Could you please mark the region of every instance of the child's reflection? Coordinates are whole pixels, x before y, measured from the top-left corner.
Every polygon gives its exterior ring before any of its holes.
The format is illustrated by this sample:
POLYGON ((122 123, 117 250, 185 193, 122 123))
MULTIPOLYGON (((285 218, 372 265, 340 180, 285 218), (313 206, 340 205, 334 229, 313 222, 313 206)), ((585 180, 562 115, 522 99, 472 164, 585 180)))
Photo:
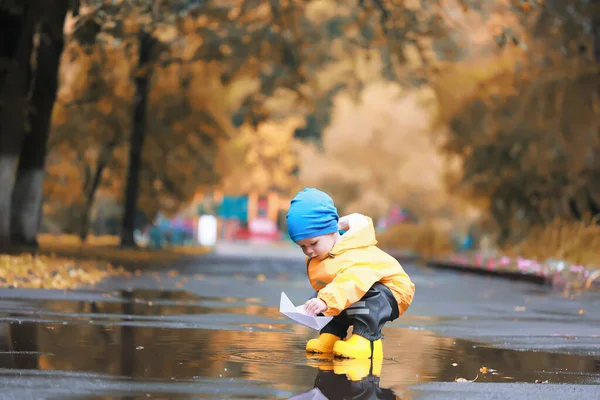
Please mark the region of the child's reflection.
POLYGON ((359 399, 363 400, 368 399, 399 399, 391 389, 379 388, 382 364, 382 360, 353 360, 335 360, 327 362, 321 361, 318 365, 319 371, 316 377, 313 389, 290 398, 289 400, 324 399, 330 400, 341 399, 359 399))

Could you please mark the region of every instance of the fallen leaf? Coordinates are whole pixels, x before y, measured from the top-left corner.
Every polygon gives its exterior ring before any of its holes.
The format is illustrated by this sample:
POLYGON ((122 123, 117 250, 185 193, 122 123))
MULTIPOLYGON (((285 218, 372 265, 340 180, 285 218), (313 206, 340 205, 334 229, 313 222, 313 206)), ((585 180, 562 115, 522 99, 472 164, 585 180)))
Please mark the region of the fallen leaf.
POLYGON ((488 368, 484 366, 480 368, 480 372, 484 374, 486 374, 488 372, 488 368))
POLYGON ((473 380, 469 380, 465 378, 455 378, 455 382, 462 383, 470 383, 475 382, 478 378, 478 374, 473 380))
POLYGON ((0 255, 0 287, 15 287, 61 289, 66 293, 67 289, 95 283, 109 276, 117 275, 128 276, 123 268, 115 268, 105 262, 91 260, 78 260, 53 256, 22 254, 20 255, 0 255))
POLYGON ((522 306, 517 306, 516 308, 515 306, 515 311, 520 312, 526 311, 526 307, 522 306))
POLYGON ((169 271, 168 276, 172 278, 177 277, 178 273, 178 272, 174 270, 170 270, 172 271, 169 271))
POLYGON ((264 274, 260 274, 257 276, 257 280, 260 281, 264 281, 266 280, 266 276, 264 274))
POLYGON ((581 309, 578 311, 579 315, 583 315, 587 314, 587 311, 582 309, 581 309))
POLYGON ((176 285, 176 287, 181 288, 183 287, 183 283, 181 282, 177 282, 176 285))

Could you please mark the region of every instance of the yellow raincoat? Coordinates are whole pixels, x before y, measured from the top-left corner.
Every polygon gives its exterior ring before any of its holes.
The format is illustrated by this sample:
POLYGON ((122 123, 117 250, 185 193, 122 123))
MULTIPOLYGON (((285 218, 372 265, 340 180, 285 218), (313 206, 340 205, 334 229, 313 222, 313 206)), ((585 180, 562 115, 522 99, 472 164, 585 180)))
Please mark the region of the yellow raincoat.
POLYGON ((329 257, 323 260, 311 259, 307 261, 307 271, 310 282, 313 288, 318 291, 318 298, 324 301, 328 308, 323 314, 327 316, 335 316, 362 298, 375 282, 380 282, 389 288, 397 301, 401 315, 407 310, 411 303, 415 292, 415 286, 397 260, 377 247, 377 242, 373 225, 371 218, 358 214, 354 214, 366 219, 366 223, 353 229, 352 222, 349 229, 341 238, 331 251, 329 257))

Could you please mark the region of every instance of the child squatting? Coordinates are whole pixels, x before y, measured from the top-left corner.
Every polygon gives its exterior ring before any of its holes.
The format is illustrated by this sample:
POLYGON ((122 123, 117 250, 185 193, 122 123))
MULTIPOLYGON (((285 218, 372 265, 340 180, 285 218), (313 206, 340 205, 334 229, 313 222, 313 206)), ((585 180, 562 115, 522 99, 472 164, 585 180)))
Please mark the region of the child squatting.
POLYGON ((415 286, 397 260, 377 247, 375 232, 371 218, 360 214, 352 214, 340 219, 333 201, 329 195, 317 189, 305 187, 292 199, 287 216, 288 231, 292 240, 300 246, 307 258, 307 272, 311 285, 316 291, 313 297, 304 304, 305 314, 333 316, 332 320, 320 332, 320 337, 308 341, 306 348, 307 353, 332 353, 337 357, 361 359, 383 359, 381 330, 386 322, 395 320, 407 310, 414 298, 415 286), (352 335, 346 340, 349 326, 353 326, 352 335), (339 230, 347 232, 340 235, 339 230))

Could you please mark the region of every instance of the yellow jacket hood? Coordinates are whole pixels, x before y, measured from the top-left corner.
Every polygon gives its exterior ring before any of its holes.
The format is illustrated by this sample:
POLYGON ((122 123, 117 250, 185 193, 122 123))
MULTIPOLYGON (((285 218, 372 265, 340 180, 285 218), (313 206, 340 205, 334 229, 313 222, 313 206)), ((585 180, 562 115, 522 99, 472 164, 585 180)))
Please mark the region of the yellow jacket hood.
POLYGON ((355 213, 356 219, 350 221, 351 227, 340 239, 333 248, 331 252, 333 255, 337 255, 349 250, 362 248, 366 248, 370 246, 375 246, 377 243, 375 232, 372 220, 370 217, 360 215, 355 213), (361 217, 362 221, 357 218, 361 217))

